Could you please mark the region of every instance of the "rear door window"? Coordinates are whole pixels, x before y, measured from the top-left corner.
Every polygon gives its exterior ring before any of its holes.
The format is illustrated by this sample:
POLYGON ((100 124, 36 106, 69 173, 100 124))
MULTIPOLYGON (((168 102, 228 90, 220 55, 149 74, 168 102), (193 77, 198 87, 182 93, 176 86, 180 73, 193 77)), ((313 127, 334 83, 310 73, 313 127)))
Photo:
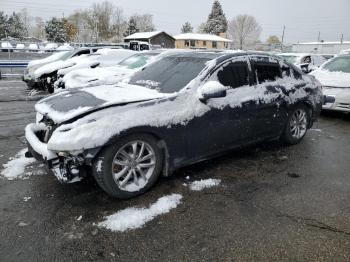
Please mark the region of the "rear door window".
POLYGON ((280 78, 282 78, 282 71, 278 60, 271 57, 255 56, 254 57, 250 57, 250 59, 253 71, 255 74, 256 82, 260 84, 266 82, 275 81, 280 78))
POLYGON ((241 87, 242 86, 249 85, 249 72, 248 65, 246 61, 232 61, 217 71, 217 76, 218 80, 222 85, 227 86, 233 88, 241 87))

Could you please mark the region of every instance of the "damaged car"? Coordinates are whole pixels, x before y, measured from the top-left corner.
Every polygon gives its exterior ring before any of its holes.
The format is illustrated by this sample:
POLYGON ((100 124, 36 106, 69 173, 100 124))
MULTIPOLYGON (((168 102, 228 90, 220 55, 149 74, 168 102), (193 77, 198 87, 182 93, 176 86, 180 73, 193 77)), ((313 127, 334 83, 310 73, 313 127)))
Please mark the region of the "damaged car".
POLYGON ((67 182, 77 181, 87 176, 93 176, 101 188, 111 196, 124 199, 134 197, 144 193, 154 185, 160 175, 168 176, 178 168, 216 156, 230 150, 259 142, 280 139, 289 144, 299 143, 317 118, 322 108, 322 96, 321 85, 314 77, 306 75, 297 68, 277 57, 261 53, 240 52, 176 51, 148 65, 141 71, 136 72, 128 81, 112 85, 89 87, 64 91, 41 100, 36 104, 37 122, 27 125, 25 132, 29 150, 26 157, 33 156, 44 161, 52 172, 60 181, 67 182))

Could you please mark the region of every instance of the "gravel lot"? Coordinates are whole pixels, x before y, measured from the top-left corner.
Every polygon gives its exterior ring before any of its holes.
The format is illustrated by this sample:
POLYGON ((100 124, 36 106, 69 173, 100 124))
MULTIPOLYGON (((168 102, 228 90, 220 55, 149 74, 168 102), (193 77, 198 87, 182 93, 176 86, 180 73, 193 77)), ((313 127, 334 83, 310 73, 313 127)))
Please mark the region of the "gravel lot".
MULTIPOLYGON (((121 201, 110 198, 91 180, 69 185, 60 184, 54 177, 47 175, 40 163, 35 163, 25 171, 34 174, 27 179, 12 180, 0 179, 0 236, 0 261, 220 261, 281 261, 285 260, 300 261, 350 261, 350 115, 333 114, 323 114, 301 144, 289 147, 274 143, 259 145, 230 153, 225 156, 184 168, 169 178, 162 178, 151 191, 136 199, 121 201), (183 194, 182 204, 168 213, 157 217, 142 228, 120 233, 114 233, 96 226, 105 216, 128 207, 147 207, 161 197, 173 193, 183 194), (222 179, 221 185, 198 192, 190 190, 182 184, 204 178, 222 179), (25 202, 25 196, 31 198, 25 202)), ((25 146, 23 142, 23 129, 27 123, 34 121, 33 101, 28 100, 24 83, 18 81, 0 81, 0 167, 25 146)))

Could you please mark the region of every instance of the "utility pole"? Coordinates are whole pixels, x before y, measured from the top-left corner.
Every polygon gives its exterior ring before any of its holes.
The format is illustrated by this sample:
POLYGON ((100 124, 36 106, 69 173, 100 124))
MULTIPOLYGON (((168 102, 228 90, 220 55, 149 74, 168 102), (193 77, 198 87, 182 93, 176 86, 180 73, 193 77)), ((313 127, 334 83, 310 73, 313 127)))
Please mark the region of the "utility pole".
POLYGON ((283 46, 284 40, 285 30, 285 26, 284 24, 283 31, 281 39, 281 52, 283 52, 283 46))
POLYGON ((343 33, 341 34, 340 47, 340 52, 342 50, 343 40, 343 33))
POLYGON ((320 42, 320 30, 318 33, 318 37, 317 42, 320 42))

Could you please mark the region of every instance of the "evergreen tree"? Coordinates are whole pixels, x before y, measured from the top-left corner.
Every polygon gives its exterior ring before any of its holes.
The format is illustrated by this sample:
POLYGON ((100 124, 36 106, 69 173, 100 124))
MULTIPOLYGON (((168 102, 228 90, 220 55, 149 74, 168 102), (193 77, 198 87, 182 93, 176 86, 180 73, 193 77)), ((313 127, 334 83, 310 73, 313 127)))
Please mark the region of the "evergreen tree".
POLYGON ((5 38, 8 34, 8 18, 6 14, 5 15, 3 11, 0 11, 0 39, 5 38))
POLYGON ((23 22, 22 22, 20 17, 17 13, 13 12, 11 16, 8 19, 7 25, 8 29, 8 36, 15 38, 19 38, 19 39, 23 38, 26 34, 25 28, 23 22))
POLYGON ((193 32, 193 28, 191 24, 189 23, 191 22, 187 22, 182 26, 181 33, 191 33, 193 32))
POLYGON ((128 36, 135 33, 139 31, 138 27, 137 26, 136 19, 134 17, 130 17, 130 20, 129 18, 127 29, 124 35, 124 36, 128 36))
POLYGON ((208 17, 205 28, 205 32, 211 34, 219 35, 221 33, 225 33, 227 30, 227 20, 221 6, 220 2, 216 0, 213 4, 211 12, 208 17))
POLYGON ((68 36, 66 30, 65 31, 64 21, 53 17, 52 19, 46 22, 45 29, 48 42, 49 41, 60 43, 66 42, 68 40, 68 36))

